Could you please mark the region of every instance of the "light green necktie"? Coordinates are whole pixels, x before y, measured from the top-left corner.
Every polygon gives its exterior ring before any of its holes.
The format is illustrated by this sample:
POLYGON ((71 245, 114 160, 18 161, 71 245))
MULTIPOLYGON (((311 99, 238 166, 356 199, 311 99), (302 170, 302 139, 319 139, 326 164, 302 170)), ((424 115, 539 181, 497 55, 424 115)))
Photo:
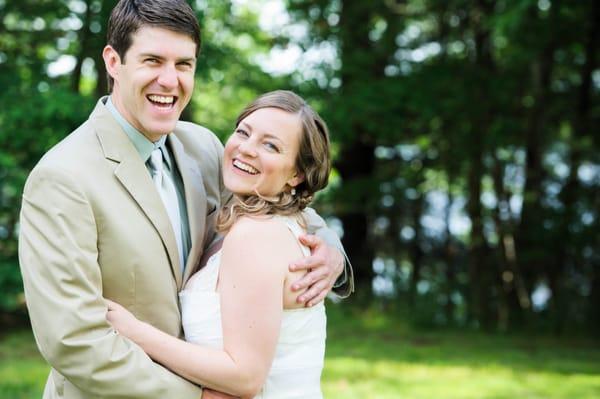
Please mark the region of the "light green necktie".
POLYGON ((173 181, 164 169, 163 155, 161 149, 154 149, 151 154, 150 161, 153 171, 153 181, 159 193, 168 215, 173 229, 176 240, 180 263, 181 273, 185 269, 183 250, 183 242, 180 213, 176 188, 173 181))

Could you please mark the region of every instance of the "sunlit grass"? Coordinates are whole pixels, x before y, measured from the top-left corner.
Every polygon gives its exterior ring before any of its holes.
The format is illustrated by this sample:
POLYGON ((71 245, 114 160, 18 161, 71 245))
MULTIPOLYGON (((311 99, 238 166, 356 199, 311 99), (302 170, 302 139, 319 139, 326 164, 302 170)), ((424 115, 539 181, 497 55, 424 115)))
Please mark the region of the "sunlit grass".
POLYGON ((0 336, 0 398, 5 399, 18 399, 41 398, 44 386, 49 370, 49 368, 39 354, 34 341, 32 333, 26 330, 12 333, 5 336, 0 336))
POLYGON ((573 339, 562 340, 542 337, 489 335, 467 331, 422 332, 412 331, 398 321, 380 315, 336 311, 329 311, 329 331, 326 364, 323 377, 323 388, 326 397, 362 398, 461 399, 511 399, 515 398, 548 399, 595 399, 600 397, 600 346, 598 342, 573 339))
MULTIPOLYGON (((387 317, 378 312, 360 313, 330 305, 328 309, 329 324, 326 366, 323 375, 323 390, 327 398, 426 399, 436 398, 449 399, 595 399, 600 397, 600 346, 598 341, 525 336, 487 335, 482 333, 453 331, 421 332, 412 330, 398 320, 387 317)), ((39 356, 31 332, 21 331, 0 337, 0 399, 40 398, 49 368, 39 356)))

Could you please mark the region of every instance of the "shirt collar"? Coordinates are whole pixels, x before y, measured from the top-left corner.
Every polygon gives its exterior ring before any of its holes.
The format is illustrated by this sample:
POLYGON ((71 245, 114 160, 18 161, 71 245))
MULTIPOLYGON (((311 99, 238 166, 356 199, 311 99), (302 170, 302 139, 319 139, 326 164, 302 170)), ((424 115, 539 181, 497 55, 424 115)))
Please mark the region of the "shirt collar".
POLYGON ((146 138, 143 134, 128 122, 115 107, 110 96, 109 95, 105 105, 130 139, 140 156, 142 160, 146 163, 155 149, 161 149, 163 156, 170 170, 171 167, 170 158, 165 145, 166 141, 167 135, 163 135, 158 141, 152 142, 146 138))

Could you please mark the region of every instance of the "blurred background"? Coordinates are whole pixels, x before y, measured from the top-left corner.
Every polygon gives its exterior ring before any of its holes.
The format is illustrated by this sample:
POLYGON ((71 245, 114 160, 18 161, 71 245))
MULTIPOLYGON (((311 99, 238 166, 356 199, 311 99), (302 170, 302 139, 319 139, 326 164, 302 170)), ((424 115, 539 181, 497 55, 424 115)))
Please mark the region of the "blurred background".
MULTIPOLYGON (((330 304, 329 345, 324 381, 325 394, 350 398, 513 398, 595 398, 600 396, 600 130, 600 2, 595 0, 263 0, 191 0, 202 26, 203 44, 196 74, 195 96, 182 117, 210 128, 223 140, 231 133, 237 113, 258 94, 278 88, 295 90, 320 112, 330 127, 335 162, 329 187, 317 197, 315 207, 340 234, 355 271, 356 292, 350 299, 330 304)), ((107 19, 115 0, 0 0, 0 398, 39 397, 48 368, 38 355, 28 325, 17 254, 18 221, 21 191, 26 177, 41 155, 86 119, 99 97, 107 93, 102 53, 107 19)))

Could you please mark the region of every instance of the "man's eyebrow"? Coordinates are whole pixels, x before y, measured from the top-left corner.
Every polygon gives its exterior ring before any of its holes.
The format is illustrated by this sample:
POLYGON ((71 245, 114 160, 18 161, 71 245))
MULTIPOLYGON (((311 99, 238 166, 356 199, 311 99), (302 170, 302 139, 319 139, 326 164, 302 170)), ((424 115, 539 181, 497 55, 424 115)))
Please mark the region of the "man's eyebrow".
POLYGON ((163 59, 165 58, 161 56, 156 54, 150 53, 142 53, 138 55, 138 58, 152 58, 163 59))
MULTIPOLYGON (((137 57, 142 58, 155 58, 160 60, 164 60, 166 58, 164 57, 156 54, 150 53, 142 53, 137 57)), ((183 58, 179 58, 178 57, 177 62, 194 62, 196 61, 196 57, 185 57, 183 58)))

